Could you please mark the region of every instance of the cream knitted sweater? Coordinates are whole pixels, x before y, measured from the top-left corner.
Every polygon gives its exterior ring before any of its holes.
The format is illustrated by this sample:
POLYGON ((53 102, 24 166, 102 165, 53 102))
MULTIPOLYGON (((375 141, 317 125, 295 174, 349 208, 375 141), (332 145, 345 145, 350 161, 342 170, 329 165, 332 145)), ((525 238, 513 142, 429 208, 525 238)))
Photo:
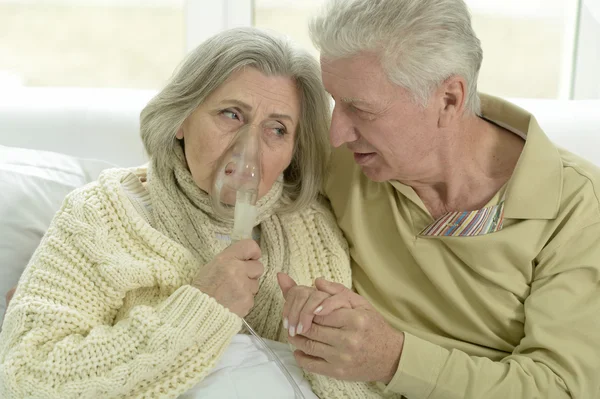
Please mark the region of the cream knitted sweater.
MULTIPOLYGON (((75 191, 68 196, 31 260, 19 283, 19 287, 8 309, 0 338, 0 398, 175 398, 200 381, 212 369, 232 338, 241 328, 241 319, 208 296, 188 284, 202 265, 195 254, 183 245, 152 226, 144 213, 129 200, 130 190, 141 190, 139 180, 130 170, 116 169, 104 173, 98 181, 75 191)), ((253 308, 247 319, 261 336, 286 342, 286 335, 280 325, 283 300, 276 281, 276 272, 288 272, 299 284, 310 285, 319 276, 351 285, 349 263, 344 241, 329 210, 322 204, 316 203, 305 211, 280 216, 281 222, 294 237, 278 232, 271 232, 288 254, 283 263, 274 262, 263 252, 265 270, 253 308)), ((315 393, 323 398, 354 398, 379 397, 382 391, 373 384, 343 382, 316 375, 307 375, 315 393)), ((202 256, 208 258, 221 251, 219 240, 212 237, 206 240, 216 243, 202 256)))

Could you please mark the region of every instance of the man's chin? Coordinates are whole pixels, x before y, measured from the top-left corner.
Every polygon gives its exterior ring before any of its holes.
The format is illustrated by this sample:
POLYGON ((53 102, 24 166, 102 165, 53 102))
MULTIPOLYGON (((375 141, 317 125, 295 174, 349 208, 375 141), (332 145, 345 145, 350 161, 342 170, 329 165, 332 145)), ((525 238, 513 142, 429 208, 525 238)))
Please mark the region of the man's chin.
POLYGON ((384 182, 390 179, 385 175, 385 173, 381 168, 364 166, 361 169, 364 175, 372 181, 377 182, 384 182))

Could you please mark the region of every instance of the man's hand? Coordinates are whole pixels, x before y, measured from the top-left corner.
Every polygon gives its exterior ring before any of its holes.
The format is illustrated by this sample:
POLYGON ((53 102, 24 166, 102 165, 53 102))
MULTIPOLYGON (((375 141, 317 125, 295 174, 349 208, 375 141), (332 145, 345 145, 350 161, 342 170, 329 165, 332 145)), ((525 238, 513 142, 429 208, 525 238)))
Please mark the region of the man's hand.
POLYGON ((283 310, 283 327, 288 330, 289 335, 293 337, 297 334, 301 334, 310 330, 313 320, 316 315, 328 315, 334 310, 341 308, 351 308, 351 304, 343 294, 333 295, 319 290, 314 287, 302 286, 297 285, 295 281, 285 273, 278 273, 277 277, 285 302, 283 310))
POLYGON ((393 329, 367 300, 342 285, 319 278, 315 283, 317 289, 333 296, 346 298, 351 305, 351 309, 344 308, 335 310, 328 315, 315 316, 311 329, 288 339, 297 349, 294 354, 299 365, 305 370, 339 379, 353 381, 378 381, 388 384, 396 373, 404 342, 404 334, 393 329))

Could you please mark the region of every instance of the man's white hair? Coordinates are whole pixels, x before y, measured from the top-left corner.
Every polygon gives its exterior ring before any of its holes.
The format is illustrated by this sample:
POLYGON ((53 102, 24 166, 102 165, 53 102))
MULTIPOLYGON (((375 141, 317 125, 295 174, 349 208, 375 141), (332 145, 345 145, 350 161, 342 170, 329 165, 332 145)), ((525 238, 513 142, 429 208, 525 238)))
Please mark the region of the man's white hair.
POLYGON ((480 101, 477 92, 477 80, 482 61, 481 45, 472 28, 469 10, 463 0, 329 0, 321 14, 312 20, 309 27, 311 38, 323 57, 336 59, 349 57, 362 52, 373 52, 377 54, 390 81, 409 90, 419 104, 425 106, 434 90, 449 77, 456 75, 463 77, 466 81, 467 96, 465 104, 468 113, 480 114, 480 101))

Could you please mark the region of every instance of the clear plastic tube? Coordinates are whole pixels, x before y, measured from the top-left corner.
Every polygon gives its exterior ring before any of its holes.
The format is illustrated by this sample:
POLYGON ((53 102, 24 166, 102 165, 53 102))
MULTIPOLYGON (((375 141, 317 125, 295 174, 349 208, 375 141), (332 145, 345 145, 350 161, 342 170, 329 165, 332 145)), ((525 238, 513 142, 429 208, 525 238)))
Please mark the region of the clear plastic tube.
POLYGON ((262 348, 267 354, 277 365, 281 370, 294 390, 295 398, 298 399, 305 399, 305 398, 298 385, 292 376, 283 363, 275 353, 257 333, 256 333, 245 319, 242 319, 245 326, 251 334, 255 337, 259 344, 262 348))
MULTIPOLYGON (((255 337, 259 344, 262 348, 267 354, 277 365, 287 379, 289 383, 293 388, 296 399, 305 399, 298 385, 287 368, 285 366, 278 356, 254 330, 245 319, 242 318, 243 323, 249 332, 255 337)), ((232 242, 236 242, 233 239, 232 242)))
MULTIPOLYGON (((246 126, 239 131, 231 145, 222 158, 214 180, 213 199, 213 205, 218 212, 222 212, 232 205, 235 197, 234 218, 234 226, 231 236, 232 242, 252 238, 252 231, 255 225, 257 212, 256 205, 261 177, 260 142, 259 131, 246 126)), ((242 319, 245 326, 266 353, 278 366, 293 388, 296 399, 305 399, 298 385, 287 368, 272 349, 266 343, 252 328, 246 320, 242 319)))

